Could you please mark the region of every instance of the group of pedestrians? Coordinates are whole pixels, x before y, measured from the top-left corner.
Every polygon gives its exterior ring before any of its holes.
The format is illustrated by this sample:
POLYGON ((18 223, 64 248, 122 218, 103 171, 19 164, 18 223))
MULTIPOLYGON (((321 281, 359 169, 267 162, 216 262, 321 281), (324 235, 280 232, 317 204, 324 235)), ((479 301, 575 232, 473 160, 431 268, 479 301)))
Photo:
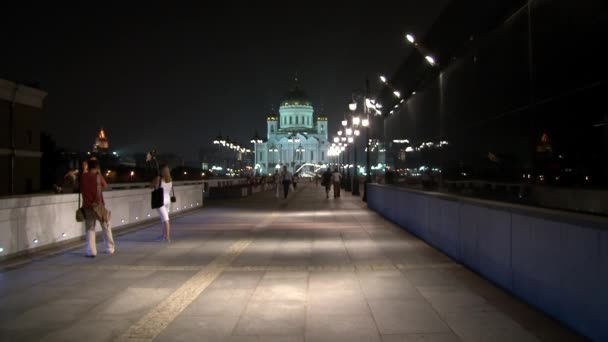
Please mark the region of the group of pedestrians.
MULTIPOLYGON (((107 188, 107 183, 103 176, 97 159, 92 158, 83 162, 80 170, 69 175, 73 178, 72 183, 82 199, 82 205, 78 208, 76 217, 77 221, 84 221, 86 242, 85 247, 85 257, 96 258, 97 252, 95 228, 98 221, 101 226, 106 254, 115 254, 116 248, 110 223, 111 213, 105 206, 106 205, 102 191, 107 188)), ((150 186, 154 189, 163 188, 163 205, 156 209, 162 223, 162 233, 157 239, 157 241, 171 242, 171 230, 169 214, 172 200, 173 186, 169 166, 156 164, 150 174, 151 180, 150 186)))
POLYGON ((293 187, 294 191, 297 189, 298 177, 297 175, 293 175, 288 169, 287 165, 284 165, 281 171, 275 171, 273 183, 273 190, 276 198, 280 198, 281 188, 283 191, 283 197, 285 200, 288 196, 290 188, 293 187))
POLYGON ((333 198, 340 198, 340 191, 341 185, 342 175, 336 167, 332 173, 331 168, 328 167, 321 177, 322 179, 321 183, 325 188, 326 194, 326 198, 329 199, 329 193, 333 185, 333 198))

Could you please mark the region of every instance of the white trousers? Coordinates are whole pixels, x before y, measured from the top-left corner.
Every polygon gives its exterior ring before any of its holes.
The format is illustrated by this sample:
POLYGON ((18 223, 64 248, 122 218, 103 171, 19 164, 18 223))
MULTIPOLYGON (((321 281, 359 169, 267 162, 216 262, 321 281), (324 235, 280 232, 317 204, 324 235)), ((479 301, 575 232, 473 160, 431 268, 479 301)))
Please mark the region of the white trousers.
POLYGON ((161 219, 161 222, 165 223, 165 222, 169 221, 169 213, 171 202, 169 201, 165 201, 163 206, 162 206, 158 208, 157 209, 158 214, 161 219))

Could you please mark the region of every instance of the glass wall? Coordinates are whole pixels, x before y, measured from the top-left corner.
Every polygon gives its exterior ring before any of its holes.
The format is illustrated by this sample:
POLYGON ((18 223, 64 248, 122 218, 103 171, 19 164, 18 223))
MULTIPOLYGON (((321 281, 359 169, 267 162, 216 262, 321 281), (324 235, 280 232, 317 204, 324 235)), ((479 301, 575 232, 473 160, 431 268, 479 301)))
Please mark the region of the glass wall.
POLYGON ((387 181, 393 184, 548 207, 608 215, 608 209, 605 204, 608 199, 608 111, 604 96, 608 93, 605 40, 602 34, 608 31, 608 3, 599 0, 559 1, 531 1, 484 28, 474 27, 458 49, 441 51, 442 42, 449 46, 455 44, 444 37, 451 30, 441 23, 458 24, 458 20, 474 20, 475 12, 459 18, 440 17, 424 45, 434 48, 441 57, 439 67, 429 67, 420 56, 409 57, 394 78, 394 85, 413 74, 419 79, 415 86, 411 88, 406 101, 399 105, 396 99, 384 95, 385 104, 396 107, 384 120, 384 129, 388 174, 387 181))

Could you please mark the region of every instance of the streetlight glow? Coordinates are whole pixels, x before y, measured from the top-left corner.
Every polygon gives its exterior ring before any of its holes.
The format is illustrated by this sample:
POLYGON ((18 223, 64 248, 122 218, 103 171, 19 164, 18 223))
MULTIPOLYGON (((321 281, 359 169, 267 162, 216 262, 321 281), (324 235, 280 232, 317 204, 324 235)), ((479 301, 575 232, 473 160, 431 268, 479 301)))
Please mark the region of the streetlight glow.
POLYGON ((393 93, 397 98, 401 98, 401 95, 399 91, 395 90, 393 93))
POLYGON ((413 44, 415 43, 415 39, 413 35, 409 34, 406 34, 406 38, 409 42, 413 44))
POLYGON ((434 65, 436 64, 435 60, 432 56, 428 55, 425 58, 430 65, 434 65))
POLYGON ((388 82, 387 81, 386 77, 381 75, 380 78, 380 80, 384 83, 388 82))

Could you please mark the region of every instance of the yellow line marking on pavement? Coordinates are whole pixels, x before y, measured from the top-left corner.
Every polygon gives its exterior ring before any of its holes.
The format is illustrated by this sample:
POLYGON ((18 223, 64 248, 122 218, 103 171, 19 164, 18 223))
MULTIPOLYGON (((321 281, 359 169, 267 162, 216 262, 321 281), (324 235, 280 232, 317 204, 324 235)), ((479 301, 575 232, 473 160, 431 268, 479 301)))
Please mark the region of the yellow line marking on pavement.
MULTIPOLYGON (((188 306, 249 246, 253 241, 253 237, 247 237, 236 242, 204 268, 188 280, 167 298, 149 312, 137 322, 126 330, 116 341, 136 341, 140 342, 151 341, 155 338, 188 306)), ((268 217, 254 227, 254 229, 261 229, 267 226, 274 220, 276 213, 273 213, 268 217)))

